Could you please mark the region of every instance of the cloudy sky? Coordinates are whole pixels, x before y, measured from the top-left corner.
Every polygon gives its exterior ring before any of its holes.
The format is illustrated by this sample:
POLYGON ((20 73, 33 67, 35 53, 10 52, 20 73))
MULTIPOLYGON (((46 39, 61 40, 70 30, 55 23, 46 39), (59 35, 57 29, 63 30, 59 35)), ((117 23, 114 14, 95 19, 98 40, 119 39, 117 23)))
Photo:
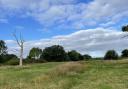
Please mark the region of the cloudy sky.
POLYGON ((57 45, 59 44, 65 47, 66 51, 75 49, 83 54, 89 54, 93 56, 103 56, 106 51, 106 50, 113 49, 117 50, 119 52, 123 49, 128 48, 128 38, 123 38, 123 37, 128 34, 126 33, 121 32, 121 27, 128 24, 128 5, 127 7, 128 0, 0 0, 0 39, 5 40, 7 44, 9 49, 9 53, 14 53, 18 54, 19 53, 12 51, 15 49, 19 49, 15 42, 13 36, 11 35, 16 29, 17 33, 21 32, 23 35, 26 42, 25 45, 25 55, 27 55, 29 50, 33 47, 39 47, 43 49, 45 47, 53 45, 57 45))

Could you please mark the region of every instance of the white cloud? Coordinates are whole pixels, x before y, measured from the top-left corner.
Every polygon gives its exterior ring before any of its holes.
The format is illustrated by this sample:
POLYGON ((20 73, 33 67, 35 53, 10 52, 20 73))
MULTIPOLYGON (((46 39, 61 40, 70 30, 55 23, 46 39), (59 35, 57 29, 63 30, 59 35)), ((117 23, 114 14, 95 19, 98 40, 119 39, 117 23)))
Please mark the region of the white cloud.
MULTIPOLYGON (((66 23, 70 23, 70 27, 73 27, 77 29, 83 28, 84 26, 101 24, 101 26, 110 26, 117 23, 118 22, 126 17, 128 17, 128 8, 127 6, 128 0, 122 0, 124 1, 116 0, 95 0, 91 1, 88 3, 80 2, 77 0, 37 0, 0 0, 0 10, 4 10, 9 17, 11 14, 15 14, 19 13, 21 17, 27 15, 25 16, 30 16, 34 18, 34 19, 38 21, 42 24, 47 26, 47 24, 52 24, 50 25, 57 24, 62 25, 66 23), (106 24, 108 25, 103 25, 106 24), (79 24, 76 24, 77 23, 79 24)), ((68 26, 67 24, 66 26, 68 26)))
POLYGON ((114 16, 118 14, 120 14, 120 12, 122 12, 127 11, 128 7, 127 6, 128 1, 126 0, 121 1, 119 0, 95 0, 89 4, 87 8, 87 12, 89 12, 89 13, 85 15, 88 17, 94 18, 94 14, 96 19, 97 17, 97 19, 103 17, 109 17, 114 16))
POLYGON ((77 29, 81 29, 87 26, 95 26, 99 25, 104 27, 108 27, 111 26, 128 17, 128 10, 127 12, 128 7, 127 6, 128 0, 123 0, 122 2, 119 0, 95 0, 91 2, 87 4, 88 3, 81 3, 73 4, 71 3, 67 5, 68 4, 60 5, 54 5, 52 6, 44 12, 36 13, 35 12, 32 16, 42 24, 44 25, 49 24, 53 24, 58 23, 63 27, 65 23, 65 22, 70 24, 67 25, 66 23, 66 26, 70 26, 70 28, 77 29))
MULTIPOLYGON (((128 40, 127 36, 126 38, 121 38, 123 37, 128 34, 126 33, 120 32, 115 30, 111 30, 102 28, 97 28, 95 29, 81 30, 77 32, 67 35, 63 36, 57 36, 53 37, 50 39, 44 39, 33 41, 29 41, 25 43, 25 54, 27 55, 29 51, 32 47, 39 47, 43 49, 46 47, 53 45, 59 45, 57 44, 64 46, 64 47, 67 51, 70 50, 76 50, 82 53, 83 54, 89 53, 90 54, 94 56, 99 56, 103 56, 106 51, 110 49, 113 49, 117 51, 120 51, 126 48, 128 48, 128 40), (98 55, 97 55, 97 51, 100 54, 98 55)), ((13 46, 9 46, 9 48, 10 50, 14 48, 19 48, 15 45, 14 45, 13 41, 6 41, 8 45, 12 44, 13 42, 13 46)))

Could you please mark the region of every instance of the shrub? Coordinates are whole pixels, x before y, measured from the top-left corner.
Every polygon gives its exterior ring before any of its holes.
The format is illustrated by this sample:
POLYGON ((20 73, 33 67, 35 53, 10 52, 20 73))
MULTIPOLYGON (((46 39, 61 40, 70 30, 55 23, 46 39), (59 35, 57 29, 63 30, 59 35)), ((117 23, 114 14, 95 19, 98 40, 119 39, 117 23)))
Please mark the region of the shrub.
POLYGON ((103 60, 105 58, 101 57, 96 57, 91 59, 95 60, 103 60))
POLYGON ((104 58, 105 59, 107 60, 118 59, 118 55, 115 50, 108 50, 105 55, 104 58))
POLYGON ((11 65, 19 65, 19 59, 14 58, 12 59, 11 59, 4 64, 11 65))
POLYGON ((42 59, 38 59, 38 60, 26 58, 24 61, 23 59, 24 63, 46 63, 47 61, 42 59))

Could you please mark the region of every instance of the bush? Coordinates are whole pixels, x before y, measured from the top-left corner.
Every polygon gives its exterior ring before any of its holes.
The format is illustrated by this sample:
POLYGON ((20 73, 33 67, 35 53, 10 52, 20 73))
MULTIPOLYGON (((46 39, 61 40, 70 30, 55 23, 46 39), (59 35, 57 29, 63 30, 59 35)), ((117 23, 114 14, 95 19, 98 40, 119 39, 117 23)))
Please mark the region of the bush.
POLYGON ((108 51, 107 51, 104 57, 104 59, 108 60, 117 59, 118 59, 118 55, 115 50, 110 50, 108 51))
POLYGON ((126 49, 122 51, 122 55, 120 56, 124 57, 128 57, 128 49, 126 49))
POLYGON ((103 60, 105 58, 99 57, 94 57, 96 58, 92 58, 92 60, 103 60))
POLYGON ((13 54, 8 54, 0 56, 0 63, 5 63, 12 59, 17 59, 17 56, 13 54))
POLYGON ((24 63, 46 63, 48 61, 41 59, 37 59, 39 60, 35 59, 30 59, 28 58, 24 60, 23 59, 24 63))
POLYGON ((5 64, 10 65, 19 65, 19 59, 14 58, 10 60, 5 63, 5 64))

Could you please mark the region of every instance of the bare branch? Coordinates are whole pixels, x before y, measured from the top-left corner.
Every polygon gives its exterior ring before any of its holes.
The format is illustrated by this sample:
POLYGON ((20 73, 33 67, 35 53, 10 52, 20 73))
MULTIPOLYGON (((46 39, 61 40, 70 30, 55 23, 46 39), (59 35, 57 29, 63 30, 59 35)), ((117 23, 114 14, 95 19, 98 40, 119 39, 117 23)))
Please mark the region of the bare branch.
POLYGON ((13 35, 18 45, 21 46, 20 42, 19 42, 18 38, 14 32, 13 35))

